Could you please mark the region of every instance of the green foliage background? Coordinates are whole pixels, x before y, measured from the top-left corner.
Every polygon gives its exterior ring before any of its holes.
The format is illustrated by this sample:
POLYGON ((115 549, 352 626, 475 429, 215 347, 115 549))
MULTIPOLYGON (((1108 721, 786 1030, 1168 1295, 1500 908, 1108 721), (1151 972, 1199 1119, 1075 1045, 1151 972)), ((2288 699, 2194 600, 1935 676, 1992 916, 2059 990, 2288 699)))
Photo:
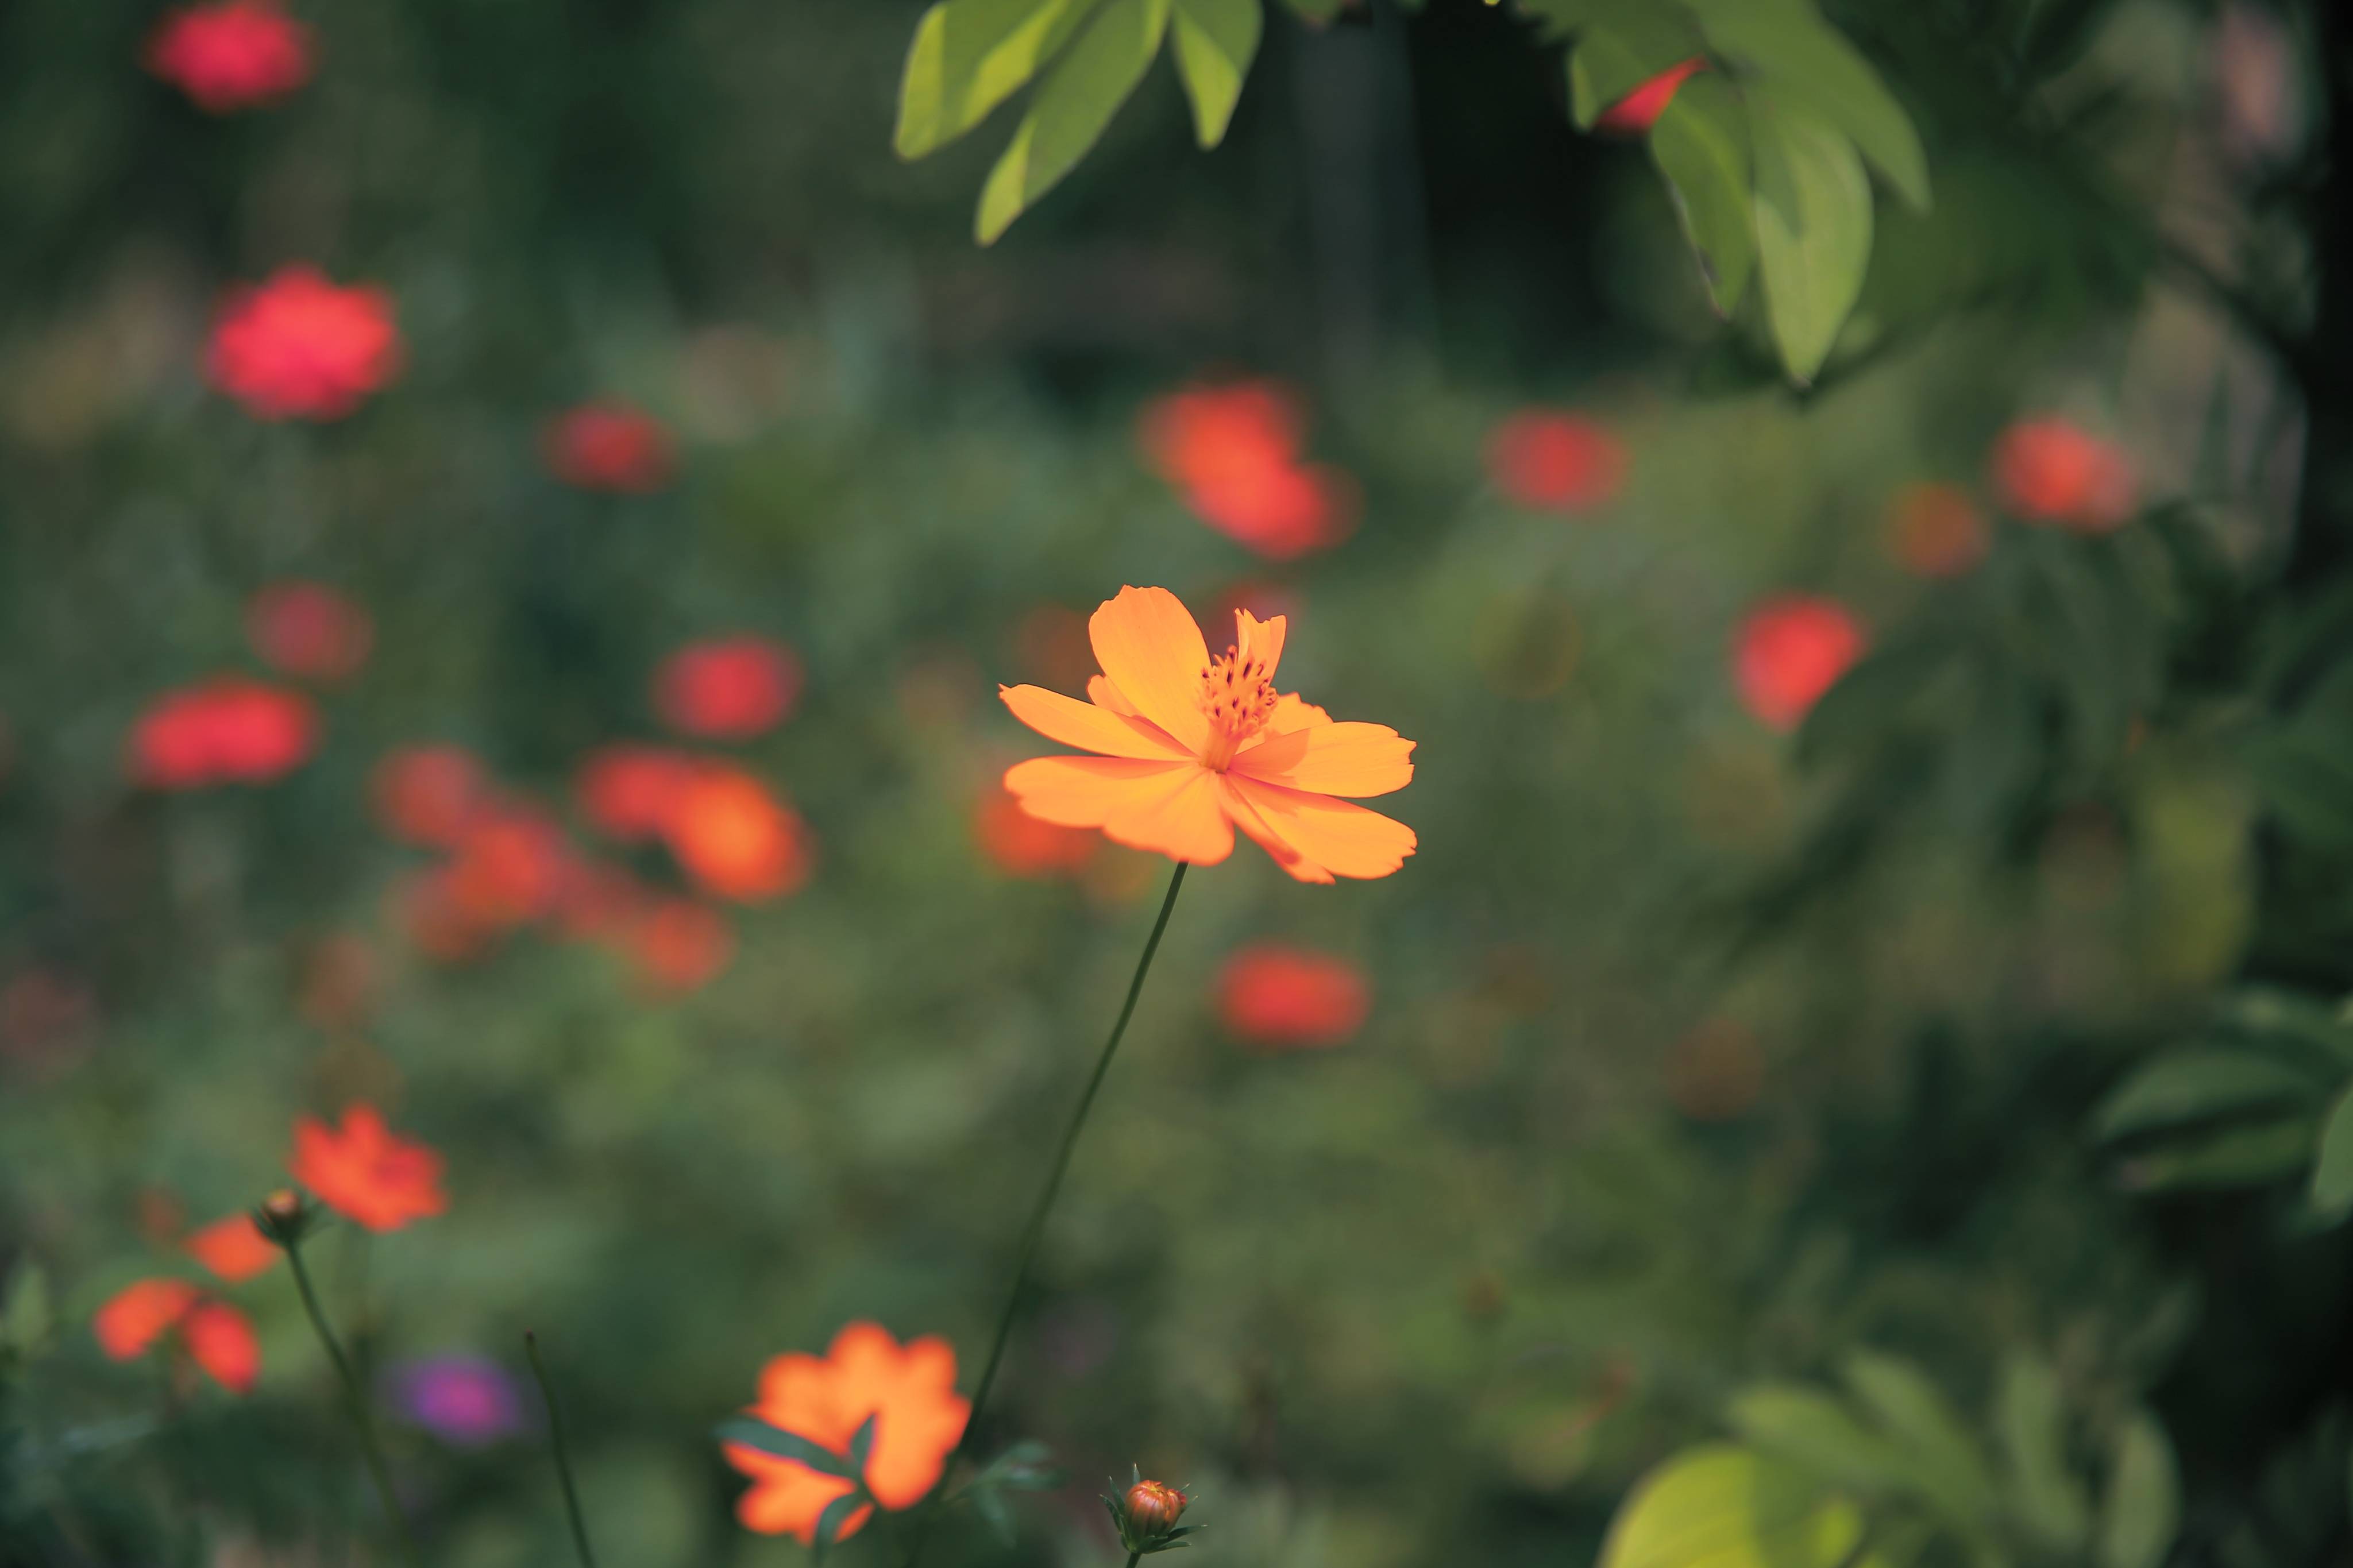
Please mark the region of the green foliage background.
MULTIPOLYGON (((0 1562, 309 1561, 369 1532, 362 1479, 283 1273, 239 1290, 264 1330, 262 1392, 160 1411, 153 1369, 101 1359, 87 1315, 158 1258, 134 1224, 142 1187, 227 1213, 277 1182, 290 1115, 369 1093, 450 1156, 450 1214, 372 1245, 321 1244, 331 1296, 375 1359, 543 1338, 573 1413, 591 1521, 609 1563, 779 1563, 798 1549, 738 1531, 709 1426, 749 1397, 761 1363, 862 1316, 979 1354, 1037 1167, 1142 939, 1151 869, 1121 899, 998 878, 971 846, 974 791, 1029 746, 992 689, 1025 678, 1024 617, 1158 582, 1203 605, 1238 578, 1275 576, 1300 604, 1284 669, 1312 699, 1418 739, 1417 857, 1385 882, 1303 889, 1250 850, 1193 879, 1057 1218, 989 1438, 1042 1437, 1078 1480, 1025 1510, 1017 1544, 961 1534, 943 1562, 1107 1561, 1089 1479, 1128 1464, 1200 1485, 1201 1549, 1239 1565, 1587 1561, 1639 1476, 1727 1433, 1775 1450, 1757 1384, 1842 1399, 1859 1350, 1918 1365, 2000 1472, 1979 1540, 1884 1485, 1815 1463, 1874 1519, 1872 1550, 1895 1559, 2324 1563, 2347 1552, 2344 1194, 2306 1175, 2344 1077, 2333 998, 2353 985, 2346 523, 2326 436, 2345 426, 2327 7, 2278 13, 2308 134, 2262 165, 2220 153, 2208 6, 1974 0, 1834 8, 1921 130, 1935 203, 1878 201, 1855 312, 1799 396, 1787 333, 1751 289, 1721 322, 1643 151, 1577 134, 1563 54, 1532 21, 1463 0, 1313 26, 1276 10, 1219 151, 1160 64, 1079 168, 986 252, 970 218, 1008 118, 917 164, 892 156, 895 92, 921 7, 891 0, 428 0, 315 10, 323 68, 286 108, 214 121, 135 68, 149 10, 33 0, 0 16, 0 974, 67 973, 96 998, 65 1068, 0 1058, 0 1280, 15 1280, 0 1414, 0 1562), (370 822, 365 772, 392 745, 457 739, 550 799, 594 744, 652 733, 646 676, 682 639, 745 627, 786 638, 809 668, 801 711, 745 755, 793 798, 821 846, 808 889, 742 920, 733 968, 691 999, 652 1005, 597 953, 534 941, 458 972, 406 950, 383 914, 406 856, 370 822), (328 708, 321 758, 270 790, 159 799, 122 783, 123 728, 161 688, 244 663, 240 605, 287 574, 346 585, 377 617, 376 658, 328 708), (1197 522, 1138 461, 1132 422, 1145 396, 1231 366, 1282 373, 1314 393, 1314 448, 1363 481, 1365 523, 1340 549, 1274 574, 1197 522), (261 427, 198 381, 201 331, 217 289, 300 258, 396 293, 409 368, 360 416, 322 429, 261 427), (1920 478, 1975 484, 2005 422, 2057 405, 2129 432, 2153 505, 2105 541, 1999 525, 1992 558, 1958 586, 1924 587, 1886 553, 1887 498, 1920 478), (1376 977, 1372 1024, 1333 1053, 1254 1057, 1220 1032, 1208 987, 1228 952, 1270 937, 1346 953, 1376 977), (1739 710, 1725 662, 1741 613, 1793 586, 1859 605, 1883 649, 1789 742, 1739 710), (1590 525, 1513 509, 1482 475, 1486 433, 1530 399, 1597 412, 1632 444, 1628 492, 1590 525), (551 410, 606 393, 642 401, 681 435, 681 482, 651 500, 584 498, 543 475, 533 443, 551 410), (2111 1098, 2169 1049, 2289 1054, 2311 1089, 2121 1120, 2111 1098), (2155 1420, 2181 1474, 2180 1536, 2111 1549, 2087 1521, 2155 1420), (1701 1124, 1668 1099, 1695 1030, 1754 1039, 1766 1088, 1745 1115, 1701 1124), (322 1033, 296 1005, 320 942, 353 931, 375 944, 384 980, 364 1030, 322 1033)), ((400 1430, 395 1452, 438 1564, 565 1561, 554 1489, 533 1442, 461 1455, 400 1430)))

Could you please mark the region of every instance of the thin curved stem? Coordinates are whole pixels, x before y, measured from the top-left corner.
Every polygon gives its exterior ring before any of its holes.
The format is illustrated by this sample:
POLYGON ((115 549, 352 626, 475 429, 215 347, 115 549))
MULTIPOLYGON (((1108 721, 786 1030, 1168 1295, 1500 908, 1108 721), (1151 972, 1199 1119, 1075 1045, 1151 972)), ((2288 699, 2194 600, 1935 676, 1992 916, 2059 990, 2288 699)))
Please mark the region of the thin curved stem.
POLYGON ((309 1319, 336 1371, 345 1396, 348 1413, 360 1438, 362 1449, 390 1527, 406 1561, 415 1568, 421 1561, 393 1488, 363 1390, 345 1352, 328 1324, 302 1256, 299 1238, 289 1237, 281 1241, 309 1319))
POLYGON ((526 1330, 524 1337, 528 1359, 543 1400, 547 1411, 552 1453, 559 1479, 574 1542, 583 1568, 596 1568, 596 1563, 578 1498, 553 1386, 544 1371, 534 1332, 526 1330))
MULTIPOLYGON (((1122 1007, 1077 1103, 1021 1237, 1014 1274, 971 1405, 963 1435, 943 1468, 941 1484, 944 1489, 955 1460, 965 1453, 978 1426, 999 1371, 1014 1319, 1028 1282, 1045 1225, 1093 1103, 1131 1020, 1188 868, 1187 862, 1178 861, 1135 969, 1122 1007)), ((936 1492, 907 1560, 911 1568, 922 1555, 939 1499, 936 1492)))

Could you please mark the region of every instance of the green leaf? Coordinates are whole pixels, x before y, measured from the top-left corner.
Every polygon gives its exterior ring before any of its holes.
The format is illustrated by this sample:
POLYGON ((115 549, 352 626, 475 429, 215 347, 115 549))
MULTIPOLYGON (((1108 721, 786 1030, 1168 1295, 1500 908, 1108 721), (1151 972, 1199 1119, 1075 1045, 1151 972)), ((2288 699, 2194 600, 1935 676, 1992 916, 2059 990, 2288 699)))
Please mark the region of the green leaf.
POLYGON ((1756 256, 1750 146, 1746 117, 1736 89, 1716 76, 1703 74, 1685 81, 1651 129, 1649 141, 1651 154, 1670 188, 1687 240, 1698 257, 1713 303, 1720 313, 1729 316, 1745 290, 1756 256))
POLYGON ((866 1472, 875 1439, 879 1411, 869 1415, 855 1432, 847 1448, 847 1459, 852 1474, 861 1479, 866 1472))
POLYGON ((2158 1568, 2179 1529, 2179 1505, 2178 1477, 2172 1447, 2162 1427, 2146 1411, 2136 1411, 2120 1427, 2116 1437, 2104 1504, 2098 1554, 2100 1568, 2158 1568))
POLYGON ((1754 89, 1747 96, 1755 161, 1757 238, 1770 324, 1787 372, 1801 385, 1814 379, 1860 294, 1871 247, 1873 211, 1868 182, 1852 142, 1814 111, 1754 89))
POLYGON ((1711 48, 1763 77, 1788 100, 1804 105, 1842 132, 1912 207, 1926 212, 1933 199, 1926 156, 1910 119, 1871 65, 1838 30, 1822 20, 1810 5, 1786 0, 1697 0, 1694 6, 1711 48))
POLYGON ((1662 5, 1632 5, 1613 4, 1591 23, 1580 28, 1567 63, 1572 115, 1579 129, 1590 129, 1602 112, 1658 74, 1706 51, 1702 35, 1679 8, 1662 5))
POLYGON ((1907 1485, 1911 1474, 1884 1439, 1858 1424, 1838 1402, 1810 1388, 1787 1384, 1761 1384, 1744 1391, 1734 1399, 1728 1412, 1731 1424, 1756 1447, 1828 1479, 1865 1490, 1887 1490, 1907 1485))
POLYGON ((798 1435, 776 1427, 756 1417, 744 1416, 723 1422, 715 1428, 715 1436, 723 1443, 738 1444, 774 1456, 794 1460, 821 1474, 845 1479, 857 1479, 860 1472, 847 1458, 798 1435))
POLYGON ((839 1542, 843 1529, 851 1514, 871 1504, 861 1487, 834 1499, 823 1510, 815 1527, 812 1542, 812 1562, 821 1563, 830 1547, 839 1542))
POLYGON ((2031 1354, 2019 1352, 2009 1360, 1997 1402, 1997 1424, 2008 1461, 2012 1511, 2021 1525, 2044 1544, 2062 1552, 2074 1552, 2084 1544, 2091 1527, 2089 1504, 2065 1460, 2064 1415, 2058 1382, 2049 1366, 2031 1354))
POLYGON ((1102 134, 1156 55, 1168 18, 1171 0, 1101 0, 1082 32, 1059 58, 1033 99, 1009 145, 988 176, 980 199, 975 229, 981 244, 992 244, 1018 216, 1069 173, 1102 134))
POLYGON ((21 1263, 11 1274, 4 1303, 0 1303, 0 1348, 27 1356, 47 1340, 54 1322, 46 1272, 40 1265, 28 1259, 21 1263))
POLYGON ((1684 1452, 1651 1471, 1622 1503, 1601 1549, 1597 1568, 1840 1568, 1861 1543, 1864 1521, 1859 1509, 1795 1467, 1733 1445, 1710 1445, 1684 1452))
POLYGON ((2146 1190, 2188 1187, 2223 1187, 2256 1185, 2301 1173, 2311 1159, 2316 1129, 2309 1117, 2299 1117, 2221 1131, 2212 1136, 2134 1158, 2122 1172, 2127 1185, 2146 1190))
POLYGON ((1847 1384, 1885 1433, 1911 1458, 1926 1490, 1957 1520, 1976 1520, 1989 1508, 1993 1496, 1993 1480, 1978 1441, 1928 1377, 1912 1363, 1889 1354, 1860 1349, 1848 1356, 1842 1370, 1847 1384))
POLYGON ((1098 0, 940 0, 921 17, 903 71, 894 146, 902 158, 921 158, 967 132, 1043 68, 1093 7, 1098 0))
POLYGON ((2310 1196, 2315 1210, 2334 1217, 2353 1207, 2353 1087, 2348 1087, 2336 1100, 2321 1125, 2317 1155, 2311 1177, 2310 1196))
POLYGON ((1223 138, 1261 37, 1262 18, 1259 0, 1174 0, 1171 26, 1177 68, 1193 111, 1198 141, 1202 148, 1216 147, 1223 138))
POLYGON ((2312 1079, 2287 1063, 2255 1051, 2194 1048, 2167 1053, 2137 1070, 2106 1099, 2094 1116, 2094 1131, 2103 1139, 2113 1139, 2148 1130, 2296 1101, 2315 1095, 2320 1088, 2312 1079))

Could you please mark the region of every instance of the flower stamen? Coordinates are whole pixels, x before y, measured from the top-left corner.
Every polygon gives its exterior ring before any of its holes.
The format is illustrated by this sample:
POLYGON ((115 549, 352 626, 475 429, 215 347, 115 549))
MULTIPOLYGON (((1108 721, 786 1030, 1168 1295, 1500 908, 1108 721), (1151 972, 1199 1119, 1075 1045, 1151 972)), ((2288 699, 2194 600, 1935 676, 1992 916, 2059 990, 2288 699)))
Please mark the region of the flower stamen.
POLYGON ((1199 704, 1210 728, 1209 741, 1203 760, 1207 766, 1222 773, 1242 743, 1262 731, 1271 718, 1277 700, 1268 661, 1255 655, 1246 658, 1231 644, 1227 651, 1202 669, 1199 704))

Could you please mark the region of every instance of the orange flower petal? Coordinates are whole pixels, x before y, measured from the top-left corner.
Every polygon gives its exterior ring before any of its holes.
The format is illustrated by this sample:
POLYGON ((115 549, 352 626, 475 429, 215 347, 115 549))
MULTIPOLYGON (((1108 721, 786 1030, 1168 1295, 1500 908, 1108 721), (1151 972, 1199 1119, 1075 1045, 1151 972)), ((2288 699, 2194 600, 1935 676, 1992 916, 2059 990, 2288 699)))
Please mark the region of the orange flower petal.
POLYGON ((1198 701, 1201 678, 1210 661, 1199 627, 1179 599, 1165 589, 1124 586, 1114 599, 1103 603, 1089 620, 1091 642, 1104 675, 1141 713, 1197 755, 1207 750, 1209 727, 1198 701))
POLYGON ((191 1310, 181 1324, 182 1337, 193 1360, 222 1386, 237 1394, 248 1394, 258 1380, 261 1361, 259 1343, 250 1321, 241 1310, 223 1301, 203 1301, 191 1310))
POLYGON ((1296 847, 1286 839, 1236 787, 1229 774, 1219 779, 1221 805, 1233 823, 1262 847, 1284 871, 1299 882, 1330 885, 1335 879, 1328 869, 1305 857, 1296 847))
POLYGON ((1403 824, 1347 802, 1229 773, 1226 783, 1253 806, 1271 830, 1307 859, 1339 876, 1364 879, 1384 877, 1396 871, 1419 845, 1415 833, 1403 824))
POLYGON ((1000 697, 1018 720, 1052 741, 1108 756, 1155 761, 1189 761, 1191 756, 1162 730, 1139 718, 1126 718, 1103 706, 1079 700, 1033 686, 1000 687, 1000 697))
MULTIPOLYGON (((737 1517, 745 1528, 760 1533, 794 1535, 805 1544, 813 1542, 817 1524, 826 1506, 851 1489, 848 1480, 822 1476, 795 1462, 764 1455, 746 1447, 730 1445, 722 1449, 729 1464, 753 1478, 754 1485, 737 1500, 737 1517)), ((839 1539, 846 1539, 865 1524, 873 1510, 861 1508, 843 1523, 839 1539)))
POLYGON ((1126 717, 1141 719, 1142 715, 1108 679, 1099 674, 1089 678, 1087 687, 1089 700, 1094 704, 1126 717))
POLYGON ((1295 693, 1280 694, 1267 725, 1268 734, 1281 734, 1333 722, 1327 711, 1320 706, 1305 701, 1295 693))
POLYGON ((1409 783, 1415 771, 1409 759, 1416 743, 1385 726, 1357 722, 1323 724, 1274 735, 1238 752, 1231 764, 1232 773, 1295 789, 1332 795, 1363 797, 1392 793, 1409 783))
POLYGON ((1254 658, 1264 661, 1264 675, 1271 681, 1280 663, 1287 632, 1287 616, 1278 616, 1261 622, 1245 606, 1235 609, 1237 626, 1236 650, 1245 662, 1254 658))
POLYGON ((1114 842, 1206 866, 1222 861, 1232 850, 1232 829, 1219 805, 1215 774, 1192 763, 1159 763, 1113 758, 1047 757, 1018 764, 1005 774, 1005 784, 1034 816, 1067 826, 1098 826, 1114 842))
POLYGON ((138 1356, 189 1313, 200 1296, 195 1288, 185 1280, 157 1278, 136 1280, 102 1305, 93 1318, 92 1331, 104 1352, 113 1360, 128 1360, 138 1356))
POLYGON ((237 1213, 192 1233, 183 1243, 184 1249, 212 1273, 228 1283, 239 1282, 267 1270, 277 1260, 280 1249, 259 1230, 249 1215, 237 1213))

